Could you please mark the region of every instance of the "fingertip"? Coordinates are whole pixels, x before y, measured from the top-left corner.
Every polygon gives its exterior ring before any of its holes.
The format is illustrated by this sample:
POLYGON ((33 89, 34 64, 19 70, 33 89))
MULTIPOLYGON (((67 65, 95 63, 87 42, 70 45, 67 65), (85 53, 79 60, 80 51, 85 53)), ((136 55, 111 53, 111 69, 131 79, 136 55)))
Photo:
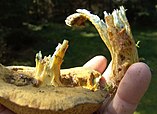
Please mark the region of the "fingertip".
POLYGON ((135 63, 129 67, 124 77, 120 83, 119 88, 118 86, 117 95, 118 93, 120 97, 126 101, 130 103, 137 104, 148 88, 151 78, 151 72, 149 68, 145 63, 139 62, 140 63, 135 63))
POLYGON ((103 72, 105 69, 107 65, 107 60, 104 56, 100 55, 96 56, 90 60, 85 64, 84 63, 83 67, 88 67, 93 69, 101 73, 103 73, 103 72))
POLYGON ((144 94, 148 88, 151 78, 151 72, 149 68, 145 63, 139 62, 134 64, 129 67, 125 75, 121 81, 118 88, 117 92, 111 103, 107 107, 105 112, 108 114, 112 113, 121 114, 132 114, 135 110, 139 102, 144 94))
POLYGON ((139 79, 141 78, 147 82, 145 84, 148 86, 150 82, 151 78, 152 74, 151 76, 151 71, 148 65, 142 62, 137 62, 139 63, 135 63, 130 66, 128 70, 128 72, 132 73, 132 75, 136 75, 137 73, 137 76, 140 76, 136 78, 139 79))

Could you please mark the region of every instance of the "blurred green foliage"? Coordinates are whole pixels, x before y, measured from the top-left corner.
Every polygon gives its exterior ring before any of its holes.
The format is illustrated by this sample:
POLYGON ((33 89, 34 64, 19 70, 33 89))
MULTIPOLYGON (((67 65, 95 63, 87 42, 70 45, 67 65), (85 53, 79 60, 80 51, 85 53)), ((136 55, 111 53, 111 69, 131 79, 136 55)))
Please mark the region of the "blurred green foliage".
POLYGON ((54 22, 61 22, 63 23, 65 19, 69 14, 74 13, 76 9, 81 8, 85 8, 89 10, 98 15, 103 17, 103 12, 104 10, 110 12, 121 5, 123 5, 128 9, 127 13, 130 21, 136 23, 141 22, 150 25, 154 23, 157 18, 156 14, 157 12, 157 4, 156 0, 147 1, 145 0, 100 0, 96 1, 92 0, 72 0, 74 1, 68 0, 21 0, 23 1, 15 0, 1 0, 0 3, 0 16, 1 14, 0 21, 0 25, 2 26, 15 27, 22 25, 23 22, 32 23, 34 24, 53 21, 54 22))

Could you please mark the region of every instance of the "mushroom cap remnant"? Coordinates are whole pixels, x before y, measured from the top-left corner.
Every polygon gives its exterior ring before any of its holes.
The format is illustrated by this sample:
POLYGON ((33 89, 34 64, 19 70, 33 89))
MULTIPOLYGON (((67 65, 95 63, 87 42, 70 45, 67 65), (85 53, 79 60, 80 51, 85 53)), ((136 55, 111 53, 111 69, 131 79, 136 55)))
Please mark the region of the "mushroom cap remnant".
MULTIPOLYGON (((8 76, 13 75, 13 72, 5 67, 1 65, 0 66, 0 103, 2 104, 13 111, 18 114, 69 114, 80 114, 84 113, 87 114, 91 114, 97 110, 101 105, 104 100, 108 95, 107 92, 100 90, 94 91, 80 87, 57 87, 49 86, 37 87, 33 87, 31 84, 19 86, 9 83, 6 82, 5 78, 8 76)), ((27 75, 29 71, 31 75, 34 70, 34 68, 28 67, 22 67, 27 71, 27 75)), ((25 75, 23 70, 20 71, 24 73, 22 74, 25 75)), ((15 66, 14 69, 15 71, 15 66)))

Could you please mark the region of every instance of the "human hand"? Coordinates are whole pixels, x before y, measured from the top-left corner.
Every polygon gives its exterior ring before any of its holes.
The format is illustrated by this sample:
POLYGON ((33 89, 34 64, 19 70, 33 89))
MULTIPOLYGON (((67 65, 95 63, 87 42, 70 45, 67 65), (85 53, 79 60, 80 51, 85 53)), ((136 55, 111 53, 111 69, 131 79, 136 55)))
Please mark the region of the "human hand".
MULTIPOLYGON (((136 109, 138 104, 146 91, 148 88, 151 78, 151 73, 148 66, 144 63, 140 62, 136 63, 135 63, 129 67, 124 77, 121 81, 118 88, 116 93, 113 99, 106 108, 103 104, 99 111, 100 114, 133 114, 136 109)), ((106 78, 108 78, 109 74, 111 70, 111 65, 110 63, 106 70, 107 62, 107 61, 105 57, 101 56, 96 56, 85 64, 84 67, 89 67, 98 71, 103 74, 103 78, 101 79, 101 83, 104 83, 106 78), (104 71, 105 69, 105 73, 104 71)))

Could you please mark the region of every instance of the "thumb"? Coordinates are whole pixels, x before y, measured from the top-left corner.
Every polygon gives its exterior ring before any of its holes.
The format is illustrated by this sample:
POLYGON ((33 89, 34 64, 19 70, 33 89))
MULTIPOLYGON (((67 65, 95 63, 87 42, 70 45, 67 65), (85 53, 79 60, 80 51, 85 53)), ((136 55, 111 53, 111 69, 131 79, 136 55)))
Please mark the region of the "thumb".
POLYGON ((151 73, 148 66, 146 64, 142 63, 136 63, 132 65, 131 65, 127 71, 124 77, 121 81, 118 88, 117 93, 116 92, 115 96, 111 102, 107 107, 104 112, 106 114, 132 114, 135 110, 140 100, 148 88, 151 78, 151 73))

